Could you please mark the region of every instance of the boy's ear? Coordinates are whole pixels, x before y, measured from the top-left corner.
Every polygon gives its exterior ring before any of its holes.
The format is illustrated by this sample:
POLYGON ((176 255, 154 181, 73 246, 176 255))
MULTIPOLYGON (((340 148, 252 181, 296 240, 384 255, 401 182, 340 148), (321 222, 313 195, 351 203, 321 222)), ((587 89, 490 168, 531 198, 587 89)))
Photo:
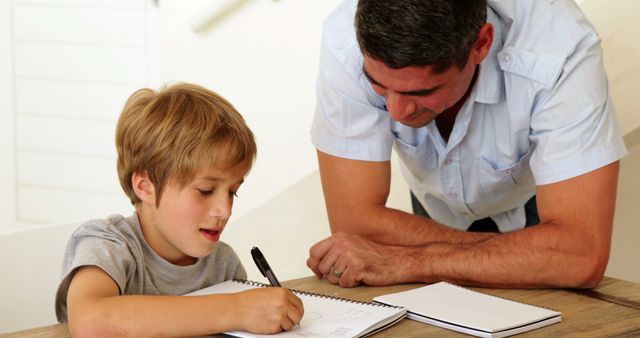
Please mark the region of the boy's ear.
POLYGON ((134 172, 131 177, 133 189, 136 194, 143 204, 153 205, 155 206, 156 195, 155 192, 155 187, 149 178, 147 170, 142 172, 134 172))

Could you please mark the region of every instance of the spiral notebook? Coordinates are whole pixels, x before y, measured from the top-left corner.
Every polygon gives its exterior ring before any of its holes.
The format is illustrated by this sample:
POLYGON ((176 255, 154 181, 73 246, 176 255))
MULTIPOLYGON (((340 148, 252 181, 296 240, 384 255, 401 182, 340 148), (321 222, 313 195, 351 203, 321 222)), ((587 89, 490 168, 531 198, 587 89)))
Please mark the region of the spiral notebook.
POLYGON ((482 337, 504 337, 532 330, 561 321, 561 313, 544 308, 518 302, 482 293, 444 282, 440 282, 411 290, 375 297, 373 301, 383 304, 407 307, 407 318, 472 335, 482 337))
MULTIPOLYGON (((281 332, 276 336, 291 337, 364 337, 380 331, 397 323, 406 315, 406 308, 373 303, 362 302, 301 291, 291 290, 302 300, 305 312, 300 324, 290 331, 281 332)), ((252 281, 238 280, 229 280, 186 295, 201 295, 239 292, 255 288, 268 287, 268 285, 252 281)), ((247 332, 233 331, 226 334, 238 337, 271 337, 274 335, 260 335, 247 332)))

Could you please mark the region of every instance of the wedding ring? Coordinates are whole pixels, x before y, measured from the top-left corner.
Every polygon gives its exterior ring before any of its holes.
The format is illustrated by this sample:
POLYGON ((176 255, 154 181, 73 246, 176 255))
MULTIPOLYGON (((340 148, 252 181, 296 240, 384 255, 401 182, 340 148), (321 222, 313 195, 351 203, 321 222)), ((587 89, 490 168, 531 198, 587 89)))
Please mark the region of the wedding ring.
POLYGON ((343 273, 337 270, 336 270, 334 266, 331 267, 331 268, 331 273, 334 277, 339 278, 340 278, 342 274, 343 273))

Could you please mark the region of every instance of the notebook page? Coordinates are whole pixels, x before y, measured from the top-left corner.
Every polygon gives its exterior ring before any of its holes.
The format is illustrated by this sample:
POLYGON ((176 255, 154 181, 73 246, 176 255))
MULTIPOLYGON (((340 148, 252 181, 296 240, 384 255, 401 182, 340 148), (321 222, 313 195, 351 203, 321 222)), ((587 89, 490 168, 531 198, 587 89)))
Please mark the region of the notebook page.
POLYGON ((492 296, 464 288, 444 282, 434 284, 399 293, 378 296, 373 300, 381 303, 406 307, 410 312, 442 321, 487 332, 497 332, 544 320, 553 317, 559 317, 560 313, 547 309, 492 296))
MULTIPOLYGON (((279 333, 278 336, 287 337, 355 337, 374 328, 390 324, 404 317, 405 310, 401 309, 347 301, 325 297, 313 294, 308 294, 296 292, 296 295, 303 301, 305 312, 299 326, 291 330, 279 333)), ((259 287, 254 285, 233 281, 227 281, 195 292, 187 295, 197 295, 238 292, 259 287)), ((262 335, 235 331, 226 333, 240 337, 273 337, 273 335, 262 335)))
POLYGON ((217 284, 195 291, 188 294, 187 295, 191 296, 212 294, 233 293, 244 291, 258 287, 250 284, 240 283, 229 280, 224 282, 217 284))

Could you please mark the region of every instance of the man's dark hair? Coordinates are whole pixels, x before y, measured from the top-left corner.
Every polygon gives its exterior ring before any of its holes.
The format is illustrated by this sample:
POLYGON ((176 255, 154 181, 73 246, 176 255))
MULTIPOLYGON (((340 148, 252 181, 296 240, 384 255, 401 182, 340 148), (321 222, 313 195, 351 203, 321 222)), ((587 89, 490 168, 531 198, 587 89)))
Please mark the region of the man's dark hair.
POLYGON ((362 53, 394 69, 410 66, 434 66, 434 71, 441 72, 454 65, 461 69, 465 65, 472 47, 476 40, 480 30, 486 22, 487 0, 359 0, 355 17, 356 34, 362 53))

